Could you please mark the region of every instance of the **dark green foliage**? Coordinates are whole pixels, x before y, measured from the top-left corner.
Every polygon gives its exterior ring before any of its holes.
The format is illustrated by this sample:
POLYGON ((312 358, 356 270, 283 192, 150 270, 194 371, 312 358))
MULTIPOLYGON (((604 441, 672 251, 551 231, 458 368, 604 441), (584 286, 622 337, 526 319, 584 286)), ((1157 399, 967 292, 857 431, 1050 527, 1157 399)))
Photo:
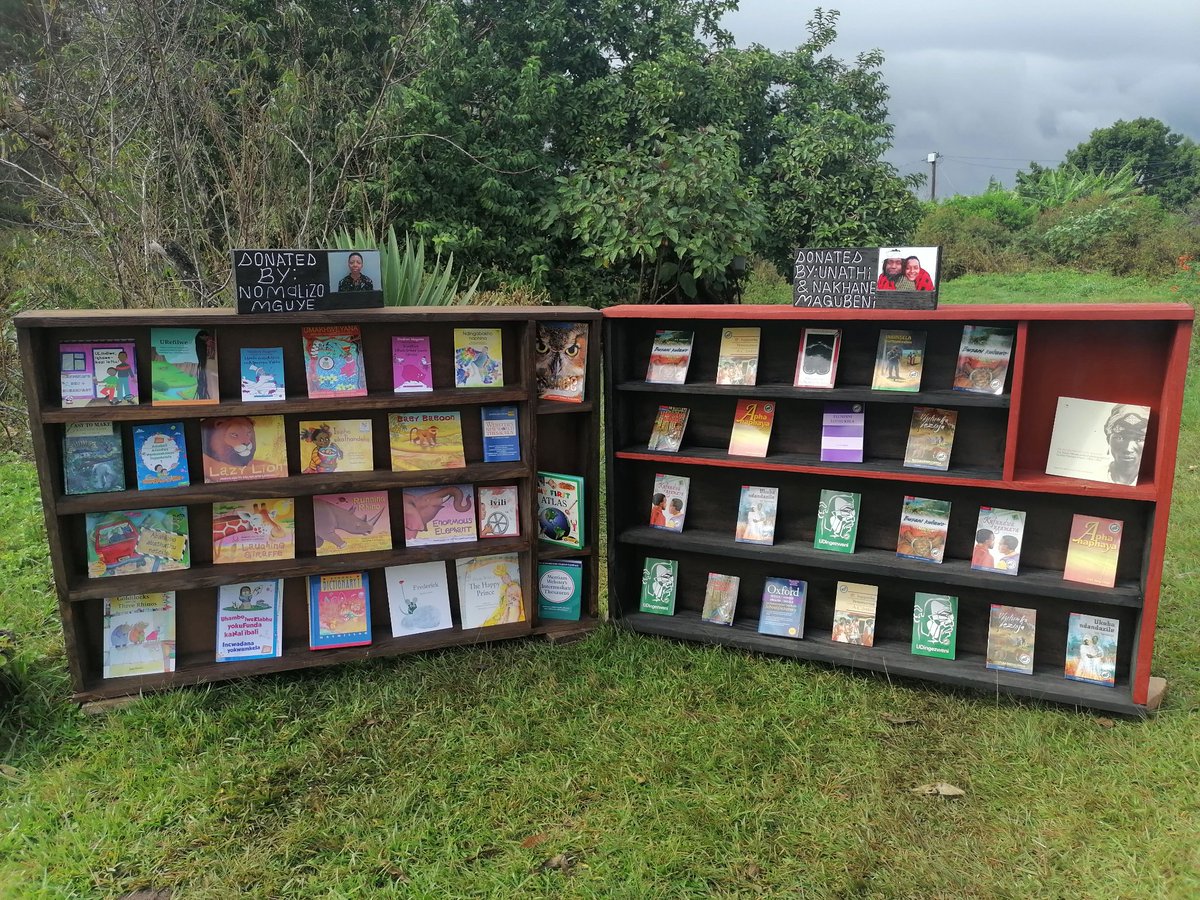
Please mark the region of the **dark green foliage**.
POLYGON ((1094 130, 1088 139, 1066 154, 1066 163, 1086 172, 1113 173, 1128 165, 1147 194, 1157 197, 1169 208, 1181 208, 1200 195, 1200 149, 1193 140, 1170 130, 1169 126, 1157 119, 1142 117, 1129 121, 1119 120, 1109 127, 1094 130))

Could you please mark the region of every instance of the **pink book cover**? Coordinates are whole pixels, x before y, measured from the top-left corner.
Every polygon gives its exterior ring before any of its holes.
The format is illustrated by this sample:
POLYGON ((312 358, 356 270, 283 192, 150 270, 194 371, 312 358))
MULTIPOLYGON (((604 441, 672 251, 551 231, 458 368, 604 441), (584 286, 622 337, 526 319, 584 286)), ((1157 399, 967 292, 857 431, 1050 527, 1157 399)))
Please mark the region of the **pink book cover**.
POLYGON ((405 393, 428 392, 433 390, 433 385, 430 340, 429 336, 392 336, 392 356, 394 393, 405 393))
POLYGON ((387 491, 375 491, 317 495, 313 497, 314 530, 317 556, 393 549, 392 544, 387 491))
POLYGON ((403 512, 406 547, 412 547, 459 542, 474 542, 477 538, 474 487, 469 484, 403 489, 403 512))

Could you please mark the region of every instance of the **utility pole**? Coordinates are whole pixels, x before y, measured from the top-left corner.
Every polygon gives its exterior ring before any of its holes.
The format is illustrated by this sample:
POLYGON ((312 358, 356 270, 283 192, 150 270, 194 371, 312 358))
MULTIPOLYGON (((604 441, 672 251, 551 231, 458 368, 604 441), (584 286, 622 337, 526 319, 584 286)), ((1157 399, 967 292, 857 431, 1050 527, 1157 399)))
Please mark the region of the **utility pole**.
POLYGON ((939 153, 935 151, 928 154, 927 161, 931 166, 932 175, 931 176, 931 193, 930 198, 931 202, 936 202, 936 165, 939 158, 939 153))

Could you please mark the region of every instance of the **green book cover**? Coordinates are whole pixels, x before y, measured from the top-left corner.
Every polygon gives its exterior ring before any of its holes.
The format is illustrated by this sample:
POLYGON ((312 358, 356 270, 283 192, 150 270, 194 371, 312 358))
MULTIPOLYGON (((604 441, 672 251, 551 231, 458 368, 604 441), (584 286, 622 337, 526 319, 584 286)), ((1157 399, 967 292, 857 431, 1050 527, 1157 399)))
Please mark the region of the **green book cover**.
POLYGON ((955 660, 958 617, 958 597, 916 591, 915 597, 911 646, 911 654, 955 660))
POLYGON ((666 615, 674 615, 678 569, 678 561, 653 558, 646 558, 642 575, 642 587, 639 607, 642 612, 666 615))
POLYGON ((814 541, 814 548, 846 553, 854 553, 859 510, 861 503, 861 495, 853 492, 826 489, 821 491, 814 541))
POLYGON ((583 561, 575 560, 558 560, 551 562, 539 563, 537 573, 538 618, 577 621, 581 616, 582 574, 583 561))

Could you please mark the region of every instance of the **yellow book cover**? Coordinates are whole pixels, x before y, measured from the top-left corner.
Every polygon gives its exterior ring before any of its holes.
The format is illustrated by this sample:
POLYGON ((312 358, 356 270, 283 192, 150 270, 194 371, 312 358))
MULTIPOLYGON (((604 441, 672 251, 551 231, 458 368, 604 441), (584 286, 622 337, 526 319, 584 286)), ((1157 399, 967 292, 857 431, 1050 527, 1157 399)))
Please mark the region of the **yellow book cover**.
POLYGON ((387 550, 392 548, 388 498, 388 491, 374 491, 317 495, 313 497, 314 532, 317 556, 387 550))
POLYGON ((454 363, 456 387, 500 387, 504 386, 501 330, 497 328, 454 328, 454 363))
POLYGON ((718 363, 716 381, 717 385, 755 385, 756 381, 761 330, 757 327, 723 328, 718 363))
POLYGON ((300 440, 300 462, 302 474, 327 474, 337 472, 373 471, 372 427, 370 419, 333 420, 323 419, 299 422, 300 440))
POLYGON ((766 457, 775 411, 775 403, 755 400, 740 399, 737 404, 728 452, 731 455, 766 457))
POLYGON ((460 559, 456 561, 462 629, 482 627, 525 621, 520 565, 517 553, 460 559))
POLYGON ((295 529, 294 500, 290 498, 247 500, 214 503, 212 522, 214 564, 290 559, 295 557, 295 529))
POLYGON ((203 419, 201 423, 204 481, 208 483, 288 477, 283 416, 234 417, 203 419))
POLYGON ((466 465, 460 412, 423 412, 393 413, 388 416, 391 465, 393 471, 411 471, 462 468, 466 465))

